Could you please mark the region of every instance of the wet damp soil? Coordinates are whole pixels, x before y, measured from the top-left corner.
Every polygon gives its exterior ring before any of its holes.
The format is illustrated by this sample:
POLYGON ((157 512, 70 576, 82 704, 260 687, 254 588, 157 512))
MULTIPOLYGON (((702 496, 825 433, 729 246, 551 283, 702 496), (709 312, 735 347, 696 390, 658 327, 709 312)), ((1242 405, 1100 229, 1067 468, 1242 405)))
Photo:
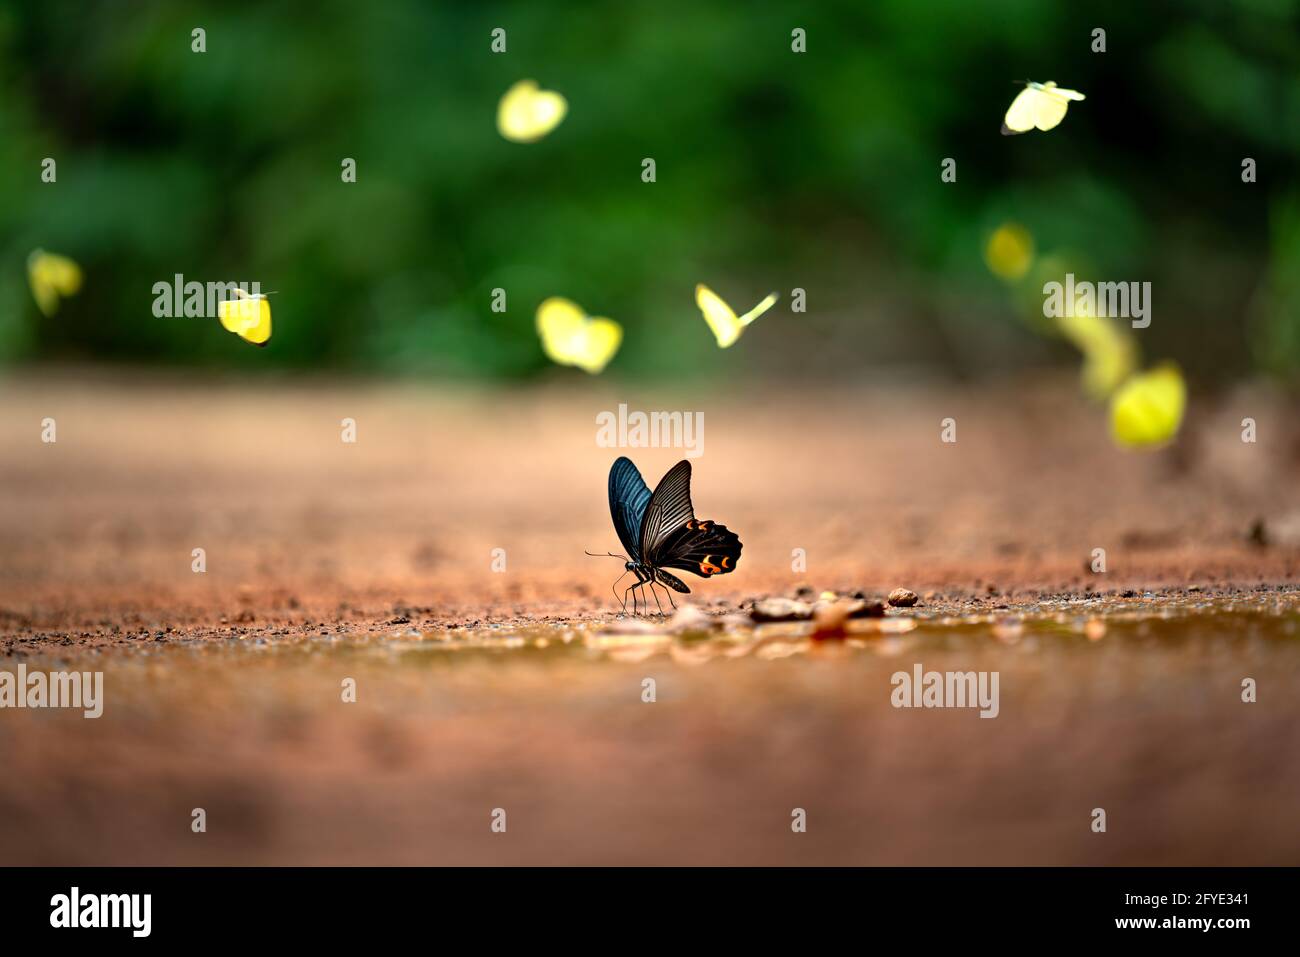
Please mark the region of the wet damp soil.
POLYGON ((401 621, 376 632, 137 642, 125 647, 48 647, 20 659, 30 668, 104 670, 106 704, 98 721, 54 711, 5 711, 0 748, 8 772, 0 786, 0 824, 7 863, 630 863, 1294 863, 1300 850, 1292 823, 1300 779, 1295 733, 1300 709, 1300 593, 1289 589, 1224 597, 1184 594, 1048 598, 1015 608, 976 611, 938 602, 851 622, 841 639, 813 639, 811 621, 754 625, 737 612, 694 618, 686 631, 668 621, 622 618, 426 629, 401 621), (891 706, 894 673, 924 670, 997 671, 1000 713, 985 721, 972 709, 901 709, 891 706), (510 814, 507 837, 489 832, 489 813, 500 806, 510 814), (210 831, 196 836, 187 829, 193 807, 207 809, 210 831), (795 806, 808 811, 809 832, 795 837, 788 827, 795 806), (1107 808, 1107 834, 1089 831, 1094 807, 1107 808), (1258 685, 1258 702, 1242 702, 1242 679, 1258 685), (344 701, 344 680, 354 681, 355 702, 344 701))

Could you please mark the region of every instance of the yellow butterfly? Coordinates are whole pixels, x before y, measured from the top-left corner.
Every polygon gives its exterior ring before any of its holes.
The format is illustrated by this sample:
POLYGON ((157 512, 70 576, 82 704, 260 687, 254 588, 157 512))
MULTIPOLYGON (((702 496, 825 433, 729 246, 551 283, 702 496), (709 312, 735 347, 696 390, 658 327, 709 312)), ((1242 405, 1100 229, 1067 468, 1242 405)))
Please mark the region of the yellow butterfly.
POLYGON ((1113 319, 1096 316, 1076 305, 1073 316, 1062 316, 1056 319, 1059 330, 1084 354, 1083 379, 1084 391, 1095 400, 1103 400, 1114 392, 1138 367, 1139 357, 1137 342, 1130 333, 1113 319))
POLYGON ((601 317, 589 317, 575 302, 559 297, 551 297, 542 302, 536 313, 536 327, 546 355, 557 364, 576 366, 592 374, 600 373, 617 352, 621 344, 623 333, 622 327, 615 321, 601 317))
POLYGON ((696 302, 715 337, 720 348, 727 348, 737 340, 744 328, 774 305, 778 297, 776 293, 771 293, 750 311, 738 317, 732 308, 708 287, 699 283, 696 287, 696 302))
POLYGON ((568 107, 567 100, 557 92, 540 90, 537 83, 532 80, 521 80, 513 85, 500 100, 497 116, 497 125, 500 133, 506 140, 525 143, 540 140, 558 125, 565 117, 568 107))
POLYGON ((61 299, 76 294, 81 286, 83 278, 81 268, 72 259, 37 249, 30 254, 27 263, 29 284, 38 307, 44 315, 51 316, 58 310, 61 299))
POLYGON ((1118 444, 1131 447, 1159 445, 1168 441, 1177 433, 1184 415, 1186 400, 1186 386, 1179 368, 1170 362, 1132 377, 1111 397, 1110 411, 1112 436, 1118 444))
POLYGON ((1029 81, 1024 89, 1017 96, 1005 114, 1002 130, 1003 135, 1019 134, 1035 128, 1044 132, 1054 128, 1064 119, 1070 101, 1082 101, 1086 97, 1077 91, 1059 88, 1053 80, 1043 84, 1029 81))
POLYGON ((271 312, 269 302, 264 294, 251 295, 237 288, 233 291, 237 298, 220 302, 218 306, 219 319, 225 329, 258 346, 264 346, 271 336, 271 312))
POLYGON ((999 226, 990 236, 986 244, 984 254, 987 267, 998 277, 1008 282, 1013 282, 1023 277, 1033 264, 1035 252, 1033 237, 1024 226, 1013 222, 1006 222, 999 226))

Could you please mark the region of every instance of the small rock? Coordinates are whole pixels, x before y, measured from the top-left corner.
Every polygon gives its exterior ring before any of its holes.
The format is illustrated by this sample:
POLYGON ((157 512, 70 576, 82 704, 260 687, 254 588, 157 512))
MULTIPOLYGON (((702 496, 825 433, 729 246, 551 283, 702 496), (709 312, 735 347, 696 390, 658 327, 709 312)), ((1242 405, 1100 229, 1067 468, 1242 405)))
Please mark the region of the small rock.
POLYGON ((898 607, 913 607, 917 602, 918 598, 915 592, 905 588, 899 587, 890 592, 888 598, 888 602, 891 606, 898 607))
POLYGON ((811 618, 813 613, 812 606, 805 602, 782 598, 768 598, 755 602, 750 612, 751 619, 756 622, 782 622, 807 620, 811 618))

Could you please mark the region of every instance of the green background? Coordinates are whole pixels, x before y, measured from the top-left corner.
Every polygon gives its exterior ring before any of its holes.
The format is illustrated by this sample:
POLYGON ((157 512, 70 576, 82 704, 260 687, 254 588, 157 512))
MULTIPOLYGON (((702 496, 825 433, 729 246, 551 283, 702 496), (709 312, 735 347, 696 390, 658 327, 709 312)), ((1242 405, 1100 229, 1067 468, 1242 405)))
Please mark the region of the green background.
POLYGON ((1300 368, 1300 14, 1291 0, 1067 4, 1042 0, 777 3, 460 4, 319 2, 296 4, 45 2, 0 6, 0 358, 347 370, 443 377, 532 377, 552 369, 537 344, 532 311, 545 296, 563 295, 626 326, 626 343, 606 374, 629 377, 763 375, 985 375, 1078 361, 1066 345, 1043 335, 1038 287, 1007 288, 983 264, 983 242, 1001 221, 1023 222, 1038 246, 1085 278, 1153 282, 1153 322, 1140 341, 1148 359, 1173 358, 1200 378, 1224 381, 1261 371, 1292 379, 1300 368), (190 280, 260 281, 273 295, 275 335, 267 350, 250 348, 210 320, 154 319, 152 285, 178 272, 190 280), (497 100, 521 77, 566 95, 570 115, 541 143, 506 143, 494 129, 497 100), (1023 79, 1052 80, 1087 93, 1055 132, 1003 138, 999 121, 1023 79), (50 320, 38 314, 26 284, 25 257, 36 246, 72 256, 86 269, 85 288, 50 320), (720 354, 693 304, 693 285, 703 280, 741 311, 775 289, 783 298, 730 352, 720 354), (789 291, 807 289, 808 314, 790 314, 789 291), (58 160, 58 184, 39 182, 43 157, 58 160), (490 30, 507 29, 508 53, 490 53, 490 30), (357 159, 358 182, 341 183, 341 158, 357 159), (1242 157, 1258 161, 1258 183, 1241 182, 1242 157), (939 181, 944 157, 958 160, 957 183, 939 181), (807 54, 791 53, 792 28, 807 30, 807 54), (507 313, 490 311, 492 288, 507 289, 507 313), (192 28, 206 29, 207 53, 190 52, 192 28), (641 182, 642 158, 656 159, 658 182, 641 182), (1091 52, 1093 28, 1106 29, 1107 52, 1091 52))

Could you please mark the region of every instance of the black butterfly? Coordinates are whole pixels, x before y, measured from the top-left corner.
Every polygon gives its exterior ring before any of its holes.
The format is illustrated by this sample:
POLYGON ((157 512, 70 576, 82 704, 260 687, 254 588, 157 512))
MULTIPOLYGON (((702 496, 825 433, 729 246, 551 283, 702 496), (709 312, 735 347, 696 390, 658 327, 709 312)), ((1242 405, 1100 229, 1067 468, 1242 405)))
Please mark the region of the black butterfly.
MULTIPOLYGON (((636 589, 649 584, 659 606, 655 583, 684 594, 691 592, 687 585, 665 569, 671 568, 687 571, 705 578, 734 571, 743 546, 736 534, 714 521, 696 519, 690 497, 691 464, 686 460, 681 461, 666 474, 652 494, 634 464, 627 457, 619 457, 611 467, 608 486, 611 517, 620 540, 628 554, 616 556, 626 559, 625 570, 637 576, 637 583, 625 590, 621 603, 625 612, 627 592, 632 591, 636 613, 636 589)), ((670 604, 676 608, 669 592, 670 604)))

